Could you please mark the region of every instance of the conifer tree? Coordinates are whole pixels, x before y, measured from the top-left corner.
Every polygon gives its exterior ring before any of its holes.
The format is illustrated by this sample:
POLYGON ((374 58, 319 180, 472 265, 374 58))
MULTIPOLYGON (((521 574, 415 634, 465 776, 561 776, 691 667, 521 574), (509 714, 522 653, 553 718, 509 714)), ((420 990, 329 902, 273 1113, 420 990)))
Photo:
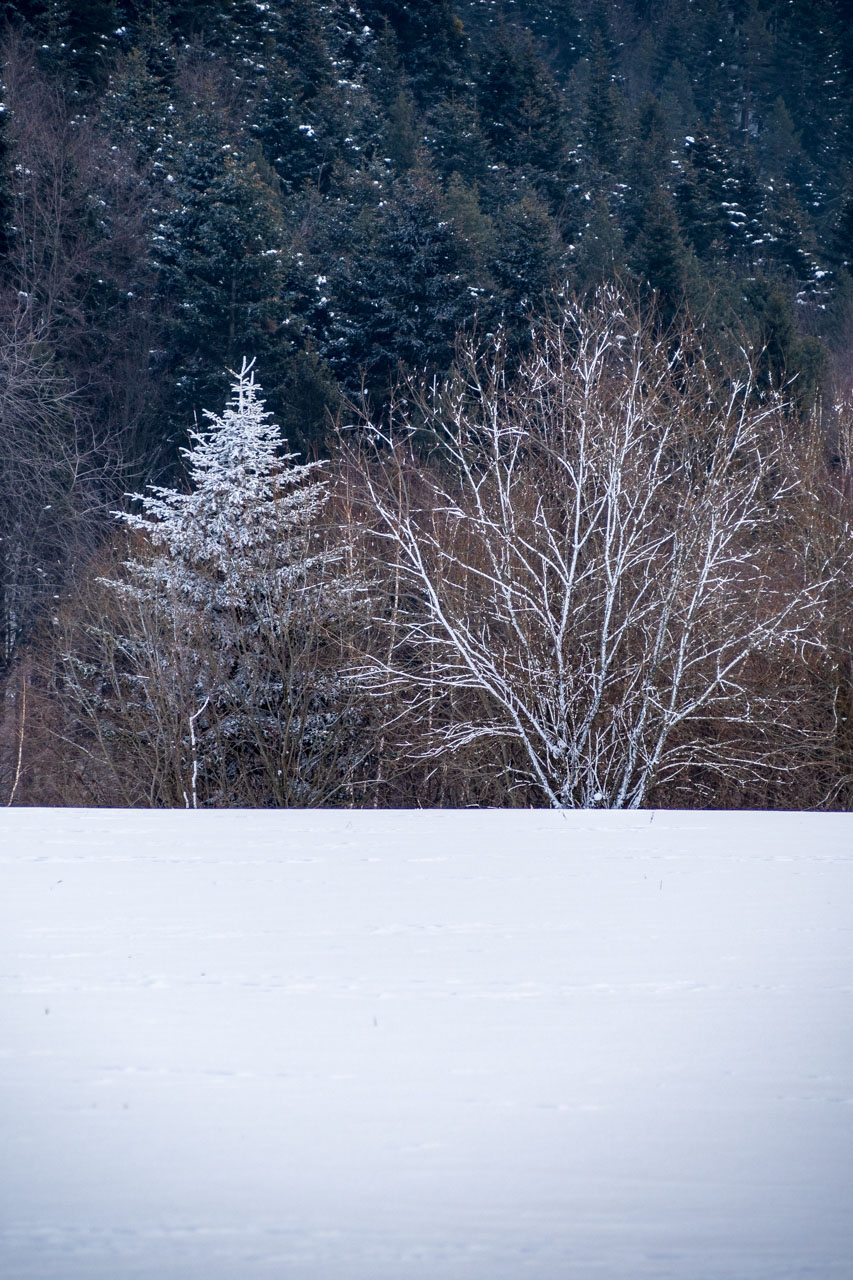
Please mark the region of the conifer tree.
POLYGON ((4 17, 11 24, 26 23, 31 31, 40 35, 45 32, 51 0, 7 0, 4 17))
POLYGON ((499 288, 506 328, 517 338, 527 333, 531 313, 540 311, 549 287, 561 273, 562 257, 560 239, 545 202, 532 191, 517 202, 502 209, 495 221, 497 252, 489 265, 499 288))
POLYGON ((573 0, 519 0, 515 7, 520 22, 535 37, 538 46, 552 71, 560 77, 568 76, 581 54, 583 25, 578 14, 579 5, 573 0))
POLYGON ((444 180, 455 174, 468 184, 483 184, 486 178, 488 163, 488 149, 475 99, 468 95, 452 95, 441 100, 429 117, 426 130, 427 141, 433 166, 444 180))
POLYGON ((627 179, 627 189, 623 195, 624 212, 622 220, 628 242, 633 242, 644 227, 648 206, 660 187, 666 186, 671 168, 670 140, 664 115, 656 98, 648 96, 641 105, 634 131, 636 141, 631 153, 626 159, 625 172, 627 179))
POLYGON ((175 54, 164 23, 162 9, 153 9, 146 21, 140 24, 136 41, 126 56, 113 70, 103 100, 103 119, 122 142, 132 141, 136 148, 139 161, 145 163, 164 150, 170 125, 170 98, 175 72, 175 54))
POLYGON ((340 152, 340 108, 333 91, 325 85, 309 93, 299 72, 280 59, 272 59, 248 117, 249 130, 259 143, 267 163, 271 165, 285 195, 292 195, 303 189, 313 189, 325 194, 328 190, 333 165, 340 152))
POLYGON ((483 210, 479 190, 476 184, 467 185, 459 173, 454 172, 451 176, 444 194, 446 204, 453 218, 455 228, 458 234, 460 263, 468 279, 478 288, 492 283, 486 264, 497 255, 498 248, 495 227, 495 220, 483 210))
POLYGON ((710 262, 718 261, 723 253, 726 237, 724 202, 726 198, 726 182, 729 172, 726 158, 721 147, 711 133, 703 130, 687 140, 687 162, 682 171, 676 194, 680 224, 687 241, 700 259, 710 262))
POLYGON ((761 152, 766 173, 773 179, 785 181, 802 182, 806 180, 809 167, 801 143, 800 136, 782 96, 778 95, 766 120, 761 137, 761 152))
POLYGON ((51 0, 51 20, 55 27, 57 39, 56 58, 69 69, 83 88, 102 87, 107 80, 109 55, 115 45, 118 16, 115 0, 51 0))
POLYGON ((626 255, 624 239, 618 217, 604 193, 599 190, 587 205, 588 215, 581 230, 576 260, 580 286, 591 284, 599 285, 614 278, 626 275, 626 255))
POLYGON ((849 272, 853 272, 853 191, 849 191, 845 196, 841 205, 833 236, 832 246, 834 260, 849 272))
POLYGON ((461 274, 463 247, 437 184, 426 170, 416 169, 398 181, 392 195, 372 210, 366 202, 361 215, 352 225, 347 250, 334 265, 329 281, 335 310, 320 348, 349 394, 358 394, 364 375, 367 389, 382 402, 401 364, 410 369, 444 369, 450 364, 457 329, 471 319, 472 300, 461 274))
POLYGON ((283 362, 289 354, 299 327, 287 325, 307 291, 299 260, 290 248, 282 220, 280 204, 271 184, 276 178, 264 165, 262 157, 249 158, 227 142, 223 123, 210 111, 188 124, 175 156, 173 183, 168 188, 169 205, 155 231, 153 247, 161 297, 167 311, 170 328, 171 361, 175 380, 174 416, 185 418, 222 393, 221 381, 214 371, 235 363, 239 352, 251 346, 280 383, 283 362))
POLYGON ((612 172, 616 166, 620 151, 620 129, 621 103, 619 90, 616 84, 612 60, 608 53, 606 42, 601 32, 596 31, 589 57, 590 67, 588 87, 586 123, 586 142, 591 159, 603 171, 612 172))
POLYGON ((839 158, 847 153, 850 135, 849 99, 851 84, 842 59, 842 33, 849 24, 849 14, 844 14, 833 0, 792 0, 783 8, 775 44, 771 83, 774 93, 782 97, 800 134, 805 154, 818 161, 821 181, 811 198, 821 204, 835 191, 839 158))
POLYGON ((659 100, 661 111, 671 138, 681 145, 685 136, 694 125, 698 115, 689 74, 682 61, 676 57, 667 66, 661 79, 659 100))
POLYGON ((561 96, 552 76, 537 53, 529 35, 520 39, 517 32, 505 27, 499 31, 482 60, 478 84, 478 104, 482 126, 495 157, 510 167, 530 167, 546 173, 558 172, 565 157, 566 137, 565 114, 561 96))
POLYGON ((423 104, 459 85, 467 51, 467 42, 462 22, 452 9, 449 0, 362 0, 360 8, 367 22, 379 31, 386 22, 394 34, 400 58, 417 99, 423 104))
POLYGON ((686 251, 678 229, 678 222, 670 195, 658 186, 647 206, 644 227, 634 246, 631 262, 640 281, 656 294, 662 318, 665 323, 671 322, 683 300, 686 281, 686 251))
POLYGON ((241 370, 233 376, 231 397, 222 416, 205 410, 206 427, 190 431, 190 446, 182 451, 187 464, 190 493, 153 485, 147 494, 132 495, 142 504, 143 514, 122 514, 122 522, 143 534, 157 553, 153 559, 131 562, 140 592, 163 590, 214 621, 230 609, 246 609, 271 588, 292 587, 309 566, 310 528, 325 501, 326 485, 316 477, 317 464, 294 465, 295 455, 283 453, 284 443, 277 425, 271 422, 254 375, 254 361, 244 361, 241 370))
MULTIPOLYGON (((264 406, 251 362, 243 361, 224 414, 205 413, 207 425, 190 433, 190 447, 185 450, 190 492, 157 486, 135 496, 143 511, 119 517, 142 540, 120 577, 105 583, 137 622, 122 640, 123 668, 113 676, 132 708, 108 703, 101 711, 118 740, 135 731, 161 788, 155 801, 196 807, 206 804, 308 804, 334 800, 357 753, 346 719, 351 709, 332 654, 324 658, 328 637, 358 605, 359 586, 341 567, 341 548, 322 538, 319 521, 329 493, 317 463, 297 464, 264 406), (176 731, 177 743, 165 740, 176 731)), ((71 677, 80 680, 80 662, 69 657, 71 677)))

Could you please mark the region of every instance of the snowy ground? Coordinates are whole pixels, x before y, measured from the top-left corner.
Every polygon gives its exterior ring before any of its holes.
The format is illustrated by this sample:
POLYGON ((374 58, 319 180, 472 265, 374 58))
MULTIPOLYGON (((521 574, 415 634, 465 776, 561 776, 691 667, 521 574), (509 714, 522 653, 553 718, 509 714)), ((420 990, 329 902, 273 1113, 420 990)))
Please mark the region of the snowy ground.
POLYGON ((10 810, 0 813, 0 1274, 4 1280, 623 1280, 849 1280, 853 1272, 853 824, 851 816, 567 813, 181 813, 10 810))

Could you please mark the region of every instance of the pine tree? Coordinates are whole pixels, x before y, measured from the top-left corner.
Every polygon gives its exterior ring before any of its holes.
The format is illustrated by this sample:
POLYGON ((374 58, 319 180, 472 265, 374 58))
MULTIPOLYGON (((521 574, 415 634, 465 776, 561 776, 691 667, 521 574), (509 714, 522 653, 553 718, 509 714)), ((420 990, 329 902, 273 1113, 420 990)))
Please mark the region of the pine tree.
POLYGON ((162 151, 166 143, 170 125, 170 101, 175 71, 175 54, 165 26, 162 11, 154 9, 146 22, 140 24, 137 40, 127 55, 113 70, 103 102, 102 117, 113 133, 124 143, 133 140, 140 162, 146 162, 162 151))
POLYGON ((466 184, 459 173, 452 173, 445 192, 445 202, 452 216, 459 239, 460 264, 466 276, 478 289, 493 283, 488 275, 487 262, 498 254, 494 219, 483 211, 478 186, 466 184))
POLYGON ((153 251, 159 274, 160 295, 170 325, 170 359, 175 381, 174 416, 185 419, 223 392, 218 370, 235 364, 241 350, 255 349, 278 383, 301 326, 293 317, 310 304, 310 290, 299 258, 292 251, 283 223, 280 204, 272 185, 276 180, 260 156, 248 157, 229 143, 223 123, 210 108, 184 127, 171 170, 174 181, 166 187, 169 204, 155 229, 153 251))
POLYGON ((587 215, 581 230, 576 259, 578 282, 582 287, 592 284, 599 285, 626 274, 626 255, 624 239, 618 218, 604 194, 599 191, 586 205, 587 215))
POLYGON ((4 17, 11 24, 26 24, 32 34, 43 35, 46 29, 51 0, 6 0, 4 17))
POLYGON ((328 279, 333 308, 328 331, 317 343, 346 390, 357 396, 364 376, 368 390, 381 402, 396 379, 401 364, 411 370, 446 369, 451 361, 457 329, 472 318, 472 299, 461 273, 464 247, 440 191, 429 172, 417 168, 398 180, 392 193, 382 193, 381 204, 370 181, 357 198, 368 197, 350 223, 346 247, 334 263, 328 279))
POLYGON ((109 56, 115 45, 118 26, 118 15, 115 0, 51 0, 51 18, 56 30, 57 44, 55 55, 60 64, 68 67, 83 88, 102 88, 107 79, 109 56))
POLYGON ((718 140, 711 132, 703 130, 687 140, 687 164, 683 167, 676 194, 680 224, 686 240, 700 259, 714 264, 724 256, 727 234, 727 222, 724 204, 726 200, 726 182, 731 172, 727 156, 718 140))
POLYGON ((397 172, 403 173, 412 168, 416 160, 419 132, 416 126, 414 106, 412 98, 401 88, 397 93, 390 107, 387 125, 384 132, 384 149, 397 172))
POLYGON ((529 35, 520 39, 517 32, 506 27, 501 29, 483 58, 478 81, 478 106, 483 129, 496 159, 513 168, 529 167, 550 175, 557 175, 564 160, 567 137, 564 105, 558 87, 548 69, 538 54, 529 35))
POLYGON ((823 178, 813 197, 822 201, 834 189, 837 163, 849 144, 849 97, 851 85, 842 60, 842 34, 849 25, 849 14, 843 15, 833 0, 792 0, 783 8, 775 44, 771 83, 774 94, 782 97, 800 136, 805 154, 817 161, 823 178))
POLYGON ((763 264, 768 270, 783 274, 803 287, 812 287, 826 275, 816 257, 816 241, 806 213, 788 183, 767 188, 762 213, 764 235, 763 264))
POLYGON ((626 161, 624 170, 627 182, 622 198, 623 210, 622 221, 628 243, 633 243, 645 224, 649 204, 660 188, 666 188, 672 170, 670 141, 665 118, 658 102, 654 97, 648 96, 640 106, 634 131, 635 143, 626 161))
POLYGON ((556 227, 543 200, 532 191, 516 203, 505 206, 495 220, 497 251, 490 264, 491 271, 497 283, 506 329, 517 338, 528 336, 531 314, 540 311, 549 288, 561 274, 562 260, 561 246, 556 227))
POLYGON ((519 22, 534 36, 543 57, 556 75, 563 77, 569 74, 579 58, 582 44, 582 24, 577 12, 579 7, 574 0, 519 0, 515 7, 519 22))
POLYGON ((232 24, 237 6, 234 0, 166 0, 169 6, 171 23, 177 34, 184 39, 203 37, 209 40, 219 34, 224 26, 232 24))
POLYGON ((325 638, 357 605, 358 586, 341 568, 341 549, 321 538, 319 522, 329 491, 316 463, 298 464, 264 406, 251 363, 244 360, 223 415, 206 412, 207 426, 190 433, 190 447, 185 450, 190 492, 157 486, 135 496, 143 511, 119 517, 142 541, 140 552, 125 563, 123 576, 108 583, 117 596, 136 605, 144 624, 123 641, 127 686, 151 752, 162 751, 162 705, 181 727, 181 747, 172 782, 188 805, 233 803, 304 804, 330 799, 346 774, 355 745, 343 720, 348 713, 347 691, 332 662, 322 658, 325 638))
POLYGON ((716 0, 694 0, 690 11, 684 15, 687 25, 686 36, 688 65, 693 77, 694 94, 701 119, 711 121, 717 113, 724 116, 730 130, 734 131, 739 99, 737 75, 732 63, 734 33, 731 29, 728 10, 716 0))
POLYGON ((324 85, 309 94, 298 71, 281 60, 274 59, 268 68, 248 116, 249 130, 259 143, 266 161, 273 167, 283 191, 289 196, 303 189, 314 189, 325 195, 328 190, 333 165, 340 153, 341 111, 334 90, 324 85))
POLYGON ((641 282, 656 294, 662 319, 667 324, 671 322, 683 301, 686 281, 686 250, 678 229, 678 221, 669 194, 659 187, 648 202, 644 227, 634 246, 632 257, 632 265, 641 282))
POLYGON ((142 504, 144 514, 123 514, 120 519, 131 528, 141 532, 158 554, 153 560, 133 562, 134 573, 144 591, 162 589, 213 619, 229 609, 250 607, 253 599, 262 597, 272 587, 289 589, 306 570, 310 527, 325 501, 326 485, 315 477, 317 464, 294 465, 294 455, 282 453, 284 444, 278 426, 271 421, 254 376, 254 361, 246 362, 234 377, 230 401, 221 416, 205 410, 208 427, 190 431, 190 447, 183 449, 191 492, 153 486, 147 494, 132 495, 142 504))
POLYGON ((766 277, 759 277, 749 283, 747 293, 753 312, 757 329, 758 358, 756 362, 756 372, 760 386, 783 390, 803 411, 811 411, 825 374, 825 358, 822 348, 812 337, 797 337, 793 308, 790 298, 778 284, 766 277))
POLYGON ((360 7, 366 21, 379 32, 385 23, 393 31, 400 57, 417 100, 422 104, 448 92, 460 84, 467 51, 467 42, 462 22, 453 11, 448 0, 362 0, 360 7))
POLYGON ((659 103, 671 140, 677 141, 680 146, 683 142, 684 138, 694 125, 698 115, 689 74, 680 59, 675 58, 667 67, 661 81, 659 103))
POLYGON ((853 273, 853 189, 846 194, 841 206, 834 231, 832 243, 833 257, 837 264, 844 267, 847 271, 853 273))
POLYGON ((435 170, 445 179, 455 174, 468 184, 481 184, 486 180, 489 156, 487 145, 476 104, 471 96, 454 95, 441 100, 429 117, 426 130, 427 143, 435 170))
POLYGON ((799 135, 783 98, 778 95, 768 116, 761 137, 761 152, 766 172, 771 179, 801 183, 807 180, 809 168, 799 135))
POLYGON ((616 80, 612 57, 608 53, 607 43, 601 32, 596 32, 590 52, 586 120, 586 143, 589 154, 598 168, 606 172, 613 172, 617 165, 621 148, 621 121, 622 109, 621 96, 616 80))

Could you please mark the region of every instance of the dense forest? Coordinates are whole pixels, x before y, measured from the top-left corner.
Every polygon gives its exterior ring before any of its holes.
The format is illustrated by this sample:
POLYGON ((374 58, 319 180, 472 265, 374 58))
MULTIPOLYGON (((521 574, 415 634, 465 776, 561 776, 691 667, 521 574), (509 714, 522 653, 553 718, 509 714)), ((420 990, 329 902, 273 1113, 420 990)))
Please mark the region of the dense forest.
POLYGON ((853 26, 845 0, 208 0, 5 0, 0 18, 0 798, 2 803, 178 804, 671 805, 853 807, 853 26))

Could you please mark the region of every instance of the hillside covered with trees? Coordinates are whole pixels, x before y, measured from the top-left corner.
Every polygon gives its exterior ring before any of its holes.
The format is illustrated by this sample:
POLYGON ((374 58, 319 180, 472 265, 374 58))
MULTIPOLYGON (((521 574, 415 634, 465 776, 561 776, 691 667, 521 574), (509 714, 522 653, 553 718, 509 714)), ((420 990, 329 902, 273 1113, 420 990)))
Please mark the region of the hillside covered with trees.
POLYGON ((853 455, 853 26, 844 0, 551 0, 87 0, 8 0, 3 10, 0 139, 0 799, 29 803, 853 806, 853 455))

